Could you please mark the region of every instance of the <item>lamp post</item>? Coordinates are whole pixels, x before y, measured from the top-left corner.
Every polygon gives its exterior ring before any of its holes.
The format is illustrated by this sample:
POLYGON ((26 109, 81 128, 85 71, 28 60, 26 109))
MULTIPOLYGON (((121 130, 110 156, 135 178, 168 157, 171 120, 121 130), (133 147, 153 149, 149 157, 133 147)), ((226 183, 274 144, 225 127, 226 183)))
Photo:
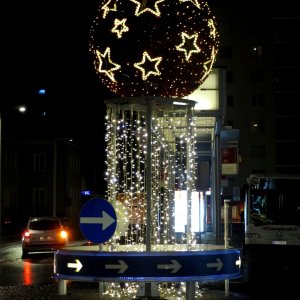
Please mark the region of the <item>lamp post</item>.
MULTIPOLYGON (((0 238, 2 235, 2 117, 0 112, 0 238)), ((27 108, 23 105, 21 105, 17 107, 17 110, 21 113, 25 113, 27 108)))

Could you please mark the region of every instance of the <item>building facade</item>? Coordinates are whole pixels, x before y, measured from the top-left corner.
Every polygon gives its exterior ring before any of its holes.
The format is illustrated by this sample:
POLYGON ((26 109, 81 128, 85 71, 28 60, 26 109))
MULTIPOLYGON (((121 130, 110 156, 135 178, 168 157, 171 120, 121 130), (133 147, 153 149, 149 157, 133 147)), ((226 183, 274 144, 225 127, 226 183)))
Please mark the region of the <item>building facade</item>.
POLYGON ((49 216, 56 215, 62 218, 66 218, 72 222, 77 220, 81 204, 81 199, 82 181, 80 151, 79 147, 73 142, 66 139, 42 140, 28 140, 20 141, 3 139, 2 147, 2 222, 10 221, 23 225, 30 216, 49 216))
POLYGON ((220 46, 215 66, 226 69, 226 111, 224 115, 223 128, 229 128, 238 129, 240 133, 239 144, 239 166, 238 175, 229 176, 223 176, 223 193, 230 195, 245 183, 247 176, 252 173, 269 174, 279 173, 294 174, 300 174, 299 154, 299 147, 300 143, 299 132, 296 130, 300 115, 296 107, 299 96, 299 88, 297 83, 299 79, 299 61, 300 35, 298 31, 300 19, 300 15, 293 2, 272 1, 272 3, 265 3, 261 1, 242 1, 231 0, 227 1, 210 1, 218 22, 220 35, 220 46))

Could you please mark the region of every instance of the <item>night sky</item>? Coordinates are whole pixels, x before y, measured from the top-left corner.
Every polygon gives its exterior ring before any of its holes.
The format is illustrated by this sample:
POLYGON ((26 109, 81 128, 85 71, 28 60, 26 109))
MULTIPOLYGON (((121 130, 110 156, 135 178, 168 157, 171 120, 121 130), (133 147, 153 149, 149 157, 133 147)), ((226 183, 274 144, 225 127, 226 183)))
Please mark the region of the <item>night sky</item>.
POLYGON ((79 141, 88 157, 96 160, 104 168, 104 126, 105 100, 116 97, 102 85, 95 73, 89 51, 89 31, 91 22, 94 18, 99 1, 91 0, 85 1, 53 0, 35 0, 25 1, 17 0, 6 2, 3 14, 7 22, 2 31, 2 76, 0 110, 3 122, 3 132, 17 133, 22 136, 45 138, 49 136, 54 138, 73 137, 79 141), (12 109, 15 104, 27 104, 28 110, 27 116, 19 117, 12 115, 12 109), (46 91, 46 95, 38 95, 38 90, 43 87, 46 91), (42 116, 42 112, 46 112, 46 116, 42 116))
POLYGON ((4 50, 2 74, 3 79, 2 86, 2 95, 1 106, 5 105, 9 106, 19 102, 23 102, 38 107, 44 107, 54 111, 70 112, 70 104, 73 112, 79 111, 87 114, 91 111, 95 111, 95 105, 112 96, 106 88, 102 86, 95 74, 88 48, 89 30, 91 21, 96 13, 97 1, 65 1, 24 1, 18 0, 6 4, 6 15, 8 23, 3 32, 2 43, 4 50), (45 88, 47 93, 46 97, 36 97, 39 88, 45 88))

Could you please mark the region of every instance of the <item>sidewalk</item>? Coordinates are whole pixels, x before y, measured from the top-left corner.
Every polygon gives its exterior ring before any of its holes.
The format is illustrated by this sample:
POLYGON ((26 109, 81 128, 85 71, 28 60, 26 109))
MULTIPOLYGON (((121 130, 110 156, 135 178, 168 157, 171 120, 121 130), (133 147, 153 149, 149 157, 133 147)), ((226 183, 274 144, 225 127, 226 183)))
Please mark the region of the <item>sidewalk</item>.
MULTIPOLYGON (((53 283, 25 286, 18 286, 0 287, 0 298, 4 300, 60 300, 64 299, 69 300, 102 300, 115 299, 111 297, 105 296, 100 297, 99 292, 99 283, 93 282, 94 283, 72 282, 68 282, 67 295, 58 295, 58 285, 54 281, 53 283)), ((230 291, 228 296, 225 296, 224 290, 211 290, 207 288, 203 288, 199 294, 195 299, 212 300, 216 299, 239 300, 246 300, 251 299, 247 295, 230 291)), ((185 296, 181 297, 171 297, 165 298, 158 298, 162 300, 185 300, 185 296)), ((115 298, 116 299, 127 300, 136 298, 130 297, 115 298)), ((143 298, 138 298, 141 299, 147 299, 143 298)))

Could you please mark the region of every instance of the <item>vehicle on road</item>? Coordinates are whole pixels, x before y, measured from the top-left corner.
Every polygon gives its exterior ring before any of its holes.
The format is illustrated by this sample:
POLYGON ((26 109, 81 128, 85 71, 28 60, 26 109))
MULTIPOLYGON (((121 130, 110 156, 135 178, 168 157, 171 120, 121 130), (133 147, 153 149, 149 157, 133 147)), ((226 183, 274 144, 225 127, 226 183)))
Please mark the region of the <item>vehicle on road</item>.
POLYGON ((279 248, 300 246, 300 198, 299 194, 300 188, 300 177, 296 176, 273 176, 251 175, 247 181, 244 209, 245 239, 245 250, 250 249, 257 248, 261 246, 275 247, 282 246, 279 248))
POLYGON ((68 234, 58 217, 31 217, 28 221, 25 229, 22 234, 22 239, 21 243, 22 247, 22 256, 25 257, 30 253, 36 252, 55 251, 64 247, 68 245, 68 234))

